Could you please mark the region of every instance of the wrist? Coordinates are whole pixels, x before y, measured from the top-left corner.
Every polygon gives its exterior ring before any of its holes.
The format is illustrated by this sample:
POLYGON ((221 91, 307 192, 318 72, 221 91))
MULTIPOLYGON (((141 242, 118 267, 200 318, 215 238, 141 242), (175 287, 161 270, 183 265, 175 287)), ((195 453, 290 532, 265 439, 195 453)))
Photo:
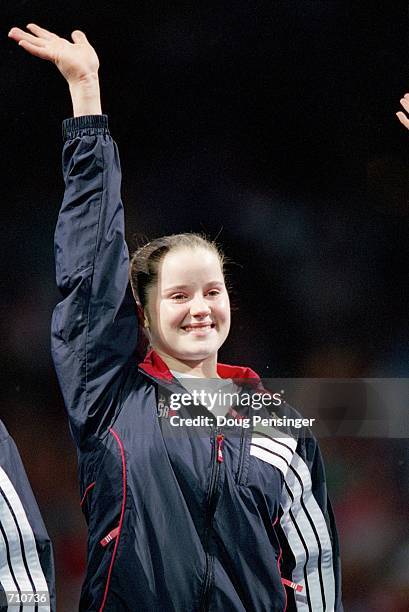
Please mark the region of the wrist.
POLYGON ((97 115, 102 114, 101 106, 99 82, 97 74, 91 74, 73 82, 68 81, 73 107, 73 112, 74 116, 87 115, 97 115))

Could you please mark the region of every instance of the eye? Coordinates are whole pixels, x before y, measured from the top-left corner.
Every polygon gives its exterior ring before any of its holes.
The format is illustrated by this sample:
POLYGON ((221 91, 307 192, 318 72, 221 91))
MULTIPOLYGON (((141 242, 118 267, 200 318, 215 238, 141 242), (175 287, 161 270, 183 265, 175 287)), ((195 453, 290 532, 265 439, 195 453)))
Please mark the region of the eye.
POLYGON ((216 289, 212 289, 208 291, 207 295, 211 297, 216 297, 220 294, 220 290, 216 289))
POLYGON ((171 299, 176 301, 180 301, 187 298, 187 296, 185 294, 181 293, 177 293, 172 295, 171 294, 171 299))

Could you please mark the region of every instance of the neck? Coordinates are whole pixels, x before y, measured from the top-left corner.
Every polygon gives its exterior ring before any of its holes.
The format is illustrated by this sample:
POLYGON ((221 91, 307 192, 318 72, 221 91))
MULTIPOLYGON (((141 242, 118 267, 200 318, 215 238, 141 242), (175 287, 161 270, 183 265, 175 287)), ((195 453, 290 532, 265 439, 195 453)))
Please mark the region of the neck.
POLYGON ((161 351, 162 350, 155 349, 156 352, 166 364, 170 370, 172 370, 186 374, 203 378, 220 378, 217 372, 217 354, 209 357, 203 360, 180 360, 161 351))

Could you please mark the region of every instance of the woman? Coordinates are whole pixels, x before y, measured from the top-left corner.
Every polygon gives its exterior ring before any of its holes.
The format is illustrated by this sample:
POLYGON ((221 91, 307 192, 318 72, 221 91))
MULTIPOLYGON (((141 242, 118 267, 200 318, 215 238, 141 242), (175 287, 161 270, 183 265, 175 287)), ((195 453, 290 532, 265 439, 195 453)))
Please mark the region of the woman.
MULTIPOLYGON (((255 407, 240 403, 245 392, 252 399, 263 390, 258 376, 251 369, 217 364, 217 354, 230 329, 230 309, 223 271, 223 258, 215 245, 194 234, 160 238, 146 245, 132 258, 130 272, 132 292, 128 286, 129 260, 124 235, 118 154, 101 111, 98 80, 98 57, 82 32, 72 32, 73 44, 31 23, 26 32, 14 27, 8 35, 33 55, 54 62, 68 82, 75 117, 65 121, 63 162, 66 190, 55 233, 57 283, 64 297, 54 311, 52 326, 52 352, 78 452, 82 507, 89 529, 87 572, 80 602, 80 610, 234 611, 342 610, 337 536, 327 495, 322 461, 317 442, 307 430, 282 434, 272 427, 263 430, 239 425, 254 414, 255 407), (187 389, 186 376, 215 380, 218 385, 227 383, 240 393, 240 402, 229 412, 239 424, 219 428, 203 402, 174 408, 172 401, 187 389), (152 348, 139 364, 136 354, 138 318, 147 333, 152 348), (183 418, 204 418, 196 428, 180 423, 183 418)), ((280 414, 291 417, 295 413, 286 405, 280 414)), ((264 408, 257 413, 270 417, 273 410, 264 408)))
POLYGON ((55 583, 53 554, 51 544, 16 445, 1 420, 0 423, 0 610, 20 610, 22 605, 27 612, 55 612, 55 583))

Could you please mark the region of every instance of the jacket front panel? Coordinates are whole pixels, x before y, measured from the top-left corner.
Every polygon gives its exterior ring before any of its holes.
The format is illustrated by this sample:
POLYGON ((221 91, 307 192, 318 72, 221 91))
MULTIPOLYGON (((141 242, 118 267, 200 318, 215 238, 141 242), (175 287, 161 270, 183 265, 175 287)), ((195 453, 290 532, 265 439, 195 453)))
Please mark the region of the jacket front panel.
MULTIPOLYGON (((130 368, 121 396, 123 403, 97 453, 99 459, 90 461, 90 476, 84 467, 83 491, 95 477, 95 485, 87 496, 86 514, 90 531, 88 572, 83 591, 82 605, 84 610, 97 606, 88 593, 100 593, 105 584, 117 537, 119 541, 111 574, 106 606, 116 605, 120 596, 136 606, 145 606, 149 603, 150 609, 219 609, 219 600, 233 610, 251 609, 283 610, 284 595, 278 564, 279 545, 274 533, 273 524, 278 515, 282 478, 277 470, 254 468, 249 452, 250 431, 242 429, 239 433, 233 428, 218 428, 218 433, 223 432, 223 461, 218 467, 217 482, 213 484, 213 499, 209 498, 215 463, 216 427, 195 428, 170 426, 169 418, 158 415, 157 398, 164 386, 137 372, 137 368, 130 368), (123 460, 118 439, 123 447, 126 470, 126 499, 121 532, 105 547, 100 543, 120 522, 123 499, 122 478, 123 460), (255 568, 250 567, 253 556, 257 559, 257 589, 253 588, 255 568), (240 468, 246 479, 238 481, 240 468), (130 584, 138 586, 130 593, 130 584), (272 592, 275 602, 272 608, 272 592)), ((182 411, 181 416, 190 416, 182 411)))

